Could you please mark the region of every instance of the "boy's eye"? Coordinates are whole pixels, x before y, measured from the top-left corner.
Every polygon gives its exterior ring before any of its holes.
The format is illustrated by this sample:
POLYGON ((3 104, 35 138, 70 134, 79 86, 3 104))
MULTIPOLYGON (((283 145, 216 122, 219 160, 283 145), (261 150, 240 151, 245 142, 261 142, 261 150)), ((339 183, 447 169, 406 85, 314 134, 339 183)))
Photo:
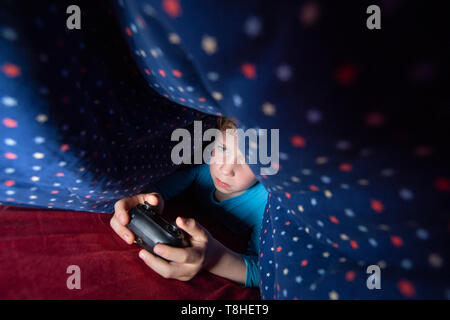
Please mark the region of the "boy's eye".
POLYGON ((224 146, 220 145, 218 146, 219 150, 224 151, 226 151, 226 148, 224 146))

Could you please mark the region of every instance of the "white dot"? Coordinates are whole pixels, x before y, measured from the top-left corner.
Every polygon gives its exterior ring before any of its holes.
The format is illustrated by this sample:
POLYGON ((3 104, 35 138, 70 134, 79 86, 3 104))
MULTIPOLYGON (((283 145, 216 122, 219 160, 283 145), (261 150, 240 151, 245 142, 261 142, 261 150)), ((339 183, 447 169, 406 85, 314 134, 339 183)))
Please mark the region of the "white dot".
POLYGON ((15 172, 15 169, 13 168, 5 168, 4 172, 7 174, 11 174, 15 172))
POLYGON ((40 177, 36 176, 32 176, 30 179, 34 182, 36 182, 40 180, 40 177))
POLYGON ((6 106, 9 107, 13 107, 18 105, 16 104, 18 104, 16 99, 12 97, 8 96, 4 96, 2 99, 2 103, 6 106))
POLYGON ((41 166, 38 166, 36 165, 31 168, 35 171, 37 171, 41 170, 41 166))
POLYGON ((292 69, 289 65, 285 64, 278 66, 276 70, 276 74, 279 80, 285 82, 290 80, 292 76, 292 69))
POLYGON ((16 141, 10 138, 5 138, 4 140, 5 144, 9 146, 13 146, 17 144, 16 141))
POLYGON ((34 139, 34 142, 38 144, 41 144, 45 142, 45 138, 44 138, 40 136, 36 136, 34 139))
POLYGON ((43 153, 37 152, 33 154, 33 157, 36 159, 40 159, 44 158, 45 155, 43 153))

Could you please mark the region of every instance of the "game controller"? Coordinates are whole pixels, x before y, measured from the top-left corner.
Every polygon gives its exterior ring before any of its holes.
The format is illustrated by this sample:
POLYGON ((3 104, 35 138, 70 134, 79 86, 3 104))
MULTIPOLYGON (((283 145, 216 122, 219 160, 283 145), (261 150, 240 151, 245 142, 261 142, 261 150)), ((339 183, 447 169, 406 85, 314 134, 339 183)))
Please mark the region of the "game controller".
POLYGON ((161 216, 156 209, 145 200, 144 204, 139 204, 129 211, 130 221, 127 226, 132 233, 134 234, 136 243, 144 249, 156 255, 153 251, 153 247, 157 244, 160 243, 182 248, 190 246, 189 235, 185 231, 170 223, 161 216))

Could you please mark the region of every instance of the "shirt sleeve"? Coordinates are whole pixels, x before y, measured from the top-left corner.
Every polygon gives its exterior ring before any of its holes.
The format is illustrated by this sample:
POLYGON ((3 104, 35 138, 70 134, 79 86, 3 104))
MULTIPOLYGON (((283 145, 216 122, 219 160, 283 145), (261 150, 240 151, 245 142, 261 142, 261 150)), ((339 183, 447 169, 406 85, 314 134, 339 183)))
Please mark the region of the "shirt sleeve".
POLYGON ((256 225, 253 229, 250 239, 248 243, 248 248, 246 254, 239 254, 243 258, 246 265, 246 280, 245 287, 259 287, 259 273, 258 266, 259 268, 258 255, 259 250, 258 247, 260 231, 260 225, 256 225))
POLYGON ((240 255, 243 259, 246 265, 246 276, 245 287, 258 287, 259 285, 259 273, 258 266, 259 264, 257 255, 252 255, 240 254, 240 255))
POLYGON ((158 192, 162 196, 165 201, 170 199, 177 195, 187 188, 196 180, 198 172, 198 166, 190 166, 178 169, 171 174, 165 177, 161 180, 154 184, 148 189, 152 190, 149 192, 158 192))

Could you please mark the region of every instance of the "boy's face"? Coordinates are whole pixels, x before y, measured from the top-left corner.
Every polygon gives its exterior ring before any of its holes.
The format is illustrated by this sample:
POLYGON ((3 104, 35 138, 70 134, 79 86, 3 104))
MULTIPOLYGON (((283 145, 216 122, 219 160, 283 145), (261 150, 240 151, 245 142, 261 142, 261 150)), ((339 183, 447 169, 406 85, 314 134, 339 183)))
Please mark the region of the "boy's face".
POLYGON ((256 182, 256 178, 248 165, 246 164, 242 155, 238 149, 238 140, 237 134, 233 133, 228 130, 228 132, 222 131, 216 141, 212 154, 210 166, 210 172, 215 186, 217 190, 226 195, 235 196, 244 192, 256 182))

